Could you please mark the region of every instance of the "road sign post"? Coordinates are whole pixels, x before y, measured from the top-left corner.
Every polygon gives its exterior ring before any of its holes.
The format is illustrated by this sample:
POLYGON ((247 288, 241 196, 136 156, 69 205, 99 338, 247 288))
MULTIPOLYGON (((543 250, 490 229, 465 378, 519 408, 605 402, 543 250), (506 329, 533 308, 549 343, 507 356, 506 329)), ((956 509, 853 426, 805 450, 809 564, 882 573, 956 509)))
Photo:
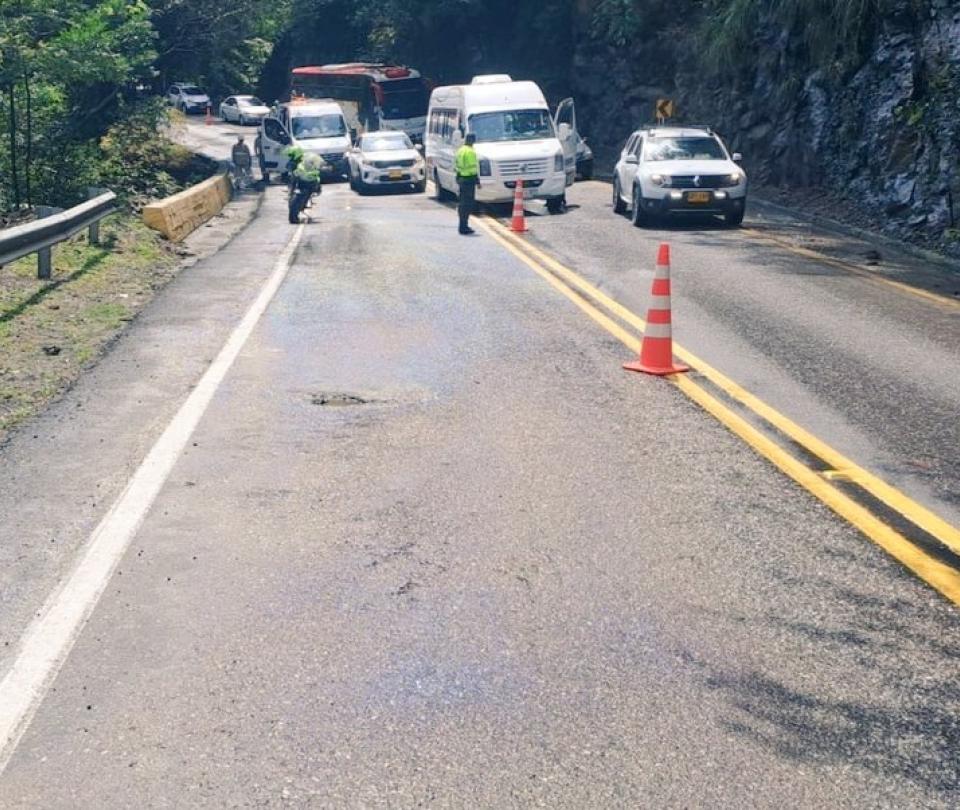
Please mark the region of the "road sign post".
POLYGON ((655 106, 655 113, 658 124, 663 124, 666 120, 675 116, 676 112, 675 102, 671 99, 657 99, 655 106))

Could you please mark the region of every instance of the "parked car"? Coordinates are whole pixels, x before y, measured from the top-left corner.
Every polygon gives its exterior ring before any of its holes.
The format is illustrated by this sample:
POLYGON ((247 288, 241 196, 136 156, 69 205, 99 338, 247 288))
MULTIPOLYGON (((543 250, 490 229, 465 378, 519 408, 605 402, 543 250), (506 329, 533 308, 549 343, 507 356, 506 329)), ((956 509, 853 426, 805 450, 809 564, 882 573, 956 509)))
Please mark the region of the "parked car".
POLYGON ((169 89, 167 95, 167 101, 172 106, 186 114, 205 112, 212 102, 207 93, 195 85, 186 83, 174 83, 169 89))
POLYGON ((270 109, 257 97, 249 95, 235 95, 227 98, 220 104, 219 113, 222 120, 226 122, 234 122, 241 125, 258 124, 270 113, 270 109))
POLYGON ((738 164, 742 157, 739 153, 730 154, 722 141, 709 127, 674 125, 648 127, 634 132, 627 141, 614 170, 613 193, 613 207, 616 214, 630 212, 633 223, 639 227, 653 216, 707 213, 722 215, 729 226, 738 227, 743 220, 747 195, 747 176, 738 164))
POLYGON ((396 131, 379 131, 362 135, 356 145, 347 152, 350 186, 361 194, 374 188, 397 187, 405 186, 417 192, 424 192, 426 184, 425 164, 421 153, 422 147, 414 145, 407 133, 396 131))

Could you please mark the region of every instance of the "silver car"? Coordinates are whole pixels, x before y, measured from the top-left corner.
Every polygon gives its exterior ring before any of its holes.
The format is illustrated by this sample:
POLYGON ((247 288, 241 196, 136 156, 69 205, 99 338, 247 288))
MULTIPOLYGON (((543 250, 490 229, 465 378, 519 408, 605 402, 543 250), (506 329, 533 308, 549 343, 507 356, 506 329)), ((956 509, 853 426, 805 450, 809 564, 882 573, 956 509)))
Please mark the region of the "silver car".
POLYGON ((211 100, 207 93, 195 85, 187 83, 174 83, 167 92, 167 100, 169 104, 185 114, 198 113, 204 113, 211 106, 211 100))
POLYGON ((270 109, 259 99, 255 96, 249 95, 236 95, 226 98, 220 105, 219 110, 221 119, 226 122, 244 125, 253 124, 258 125, 270 113, 270 109))

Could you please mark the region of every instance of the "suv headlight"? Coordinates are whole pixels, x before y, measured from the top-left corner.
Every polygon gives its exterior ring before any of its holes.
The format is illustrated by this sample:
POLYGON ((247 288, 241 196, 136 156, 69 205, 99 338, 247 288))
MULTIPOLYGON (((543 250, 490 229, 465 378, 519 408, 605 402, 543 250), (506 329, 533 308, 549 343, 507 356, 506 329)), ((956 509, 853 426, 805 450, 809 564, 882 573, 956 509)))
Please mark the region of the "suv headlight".
POLYGON ((479 160, 479 172, 481 176, 489 177, 492 176, 492 168, 490 160, 485 158, 479 160))
POLYGON ((728 184, 731 186, 737 186, 744 182, 744 176, 742 172, 737 171, 732 173, 728 177, 728 184))
POLYGON ((554 172, 565 172, 565 166, 564 155, 561 151, 561 153, 555 155, 555 159, 554 172))
POLYGON ((654 174, 649 177, 652 184, 659 186, 670 186, 670 177, 659 174, 654 174))

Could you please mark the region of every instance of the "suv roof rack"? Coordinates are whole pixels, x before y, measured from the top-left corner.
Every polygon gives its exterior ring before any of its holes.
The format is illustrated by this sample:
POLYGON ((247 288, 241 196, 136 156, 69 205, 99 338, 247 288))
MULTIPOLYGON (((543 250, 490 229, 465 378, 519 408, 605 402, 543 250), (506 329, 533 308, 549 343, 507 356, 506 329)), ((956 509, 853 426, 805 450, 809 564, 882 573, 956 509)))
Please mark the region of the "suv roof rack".
POLYGON ((697 129, 706 131, 709 135, 714 133, 711 125, 695 123, 678 123, 657 123, 645 125, 640 129, 645 130, 670 129, 697 129))

